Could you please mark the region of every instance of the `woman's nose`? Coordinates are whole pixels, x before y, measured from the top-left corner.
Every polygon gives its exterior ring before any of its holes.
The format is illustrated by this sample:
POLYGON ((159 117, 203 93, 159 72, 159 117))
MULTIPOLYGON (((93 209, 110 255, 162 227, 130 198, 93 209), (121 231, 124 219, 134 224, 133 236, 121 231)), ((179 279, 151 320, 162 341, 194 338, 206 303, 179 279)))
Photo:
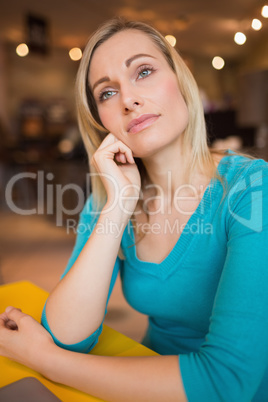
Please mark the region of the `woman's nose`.
POLYGON ((137 94, 136 91, 132 91, 128 90, 127 91, 121 92, 122 96, 122 105, 125 113, 128 113, 134 110, 143 104, 143 100, 142 97, 137 94))
POLYGON ((129 100, 125 103, 124 110, 126 113, 134 110, 141 104, 137 101, 131 100, 129 100))

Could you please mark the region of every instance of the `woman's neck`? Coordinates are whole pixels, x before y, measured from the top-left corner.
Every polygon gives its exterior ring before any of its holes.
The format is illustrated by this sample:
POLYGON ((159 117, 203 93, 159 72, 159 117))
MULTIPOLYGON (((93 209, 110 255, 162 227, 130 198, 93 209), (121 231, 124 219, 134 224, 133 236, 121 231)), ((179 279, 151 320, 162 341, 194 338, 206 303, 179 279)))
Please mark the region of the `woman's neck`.
POLYGON ((165 208, 172 209, 174 200, 177 199, 187 199, 187 197, 193 198, 197 200, 202 198, 204 192, 211 179, 209 172, 206 174, 202 172, 197 167, 190 173, 191 149, 189 148, 182 152, 182 145, 177 143, 170 146, 147 158, 142 160, 147 172, 149 182, 149 186, 145 184, 143 191, 143 197, 158 201, 157 200, 157 196, 165 204, 165 208))
POLYGON ((161 193, 165 198, 173 194, 179 187, 187 185, 187 168, 191 152, 182 152, 182 147, 170 144, 172 145, 168 149, 166 148, 147 158, 142 160, 147 172, 150 186, 155 187, 156 191, 161 193))

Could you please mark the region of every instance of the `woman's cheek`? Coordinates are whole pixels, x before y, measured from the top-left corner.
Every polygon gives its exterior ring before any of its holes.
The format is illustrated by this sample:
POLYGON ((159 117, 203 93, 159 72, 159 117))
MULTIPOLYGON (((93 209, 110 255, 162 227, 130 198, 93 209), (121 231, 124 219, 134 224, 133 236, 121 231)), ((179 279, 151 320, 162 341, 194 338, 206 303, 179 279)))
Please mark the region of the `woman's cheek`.
POLYGON ((118 137, 120 137, 121 130, 120 129, 120 123, 119 118, 116 118, 116 112, 111 110, 106 110, 104 111, 99 111, 99 116, 102 123, 105 128, 111 133, 118 137))
POLYGON ((176 98, 180 97, 180 91, 177 82, 177 80, 171 79, 170 79, 165 82, 165 85, 162 86, 162 96, 167 96, 167 93, 170 101, 172 104, 173 99, 176 98))

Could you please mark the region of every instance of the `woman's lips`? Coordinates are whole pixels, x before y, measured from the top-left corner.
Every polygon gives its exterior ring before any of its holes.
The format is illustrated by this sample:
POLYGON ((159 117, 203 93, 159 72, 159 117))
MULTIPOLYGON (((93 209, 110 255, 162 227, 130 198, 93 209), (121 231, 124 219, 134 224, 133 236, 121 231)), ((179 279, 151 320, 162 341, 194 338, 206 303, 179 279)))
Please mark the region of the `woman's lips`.
POLYGON ((130 133, 137 133, 148 127, 152 124, 158 119, 159 115, 155 114, 145 114, 136 119, 134 119, 129 123, 127 127, 127 131, 130 133))

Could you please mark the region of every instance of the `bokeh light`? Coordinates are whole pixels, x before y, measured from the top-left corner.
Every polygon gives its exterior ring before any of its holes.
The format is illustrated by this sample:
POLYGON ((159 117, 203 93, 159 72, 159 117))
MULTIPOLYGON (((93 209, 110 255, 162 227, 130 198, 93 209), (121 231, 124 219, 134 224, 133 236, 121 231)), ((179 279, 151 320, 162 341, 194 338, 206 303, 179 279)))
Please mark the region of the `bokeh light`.
POLYGON ((74 48, 73 48, 69 51, 69 55, 71 59, 71 60, 76 61, 80 60, 82 57, 82 52, 80 48, 76 47, 74 48))
POLYGON ((172 35, 166 35, 165 38, 170 44, 172 47, 175 47, 176 43, 176 38, 172 35))
POLYGON ((215 69, 220 70, 224 67, 225 63, 225 62, 223 58, 219 56, 215 56, 212 61, 212 65, 215 69))
POLYGON ((18 45, 16 49, 16 52, 18 56, 23 57, 27 56, 29 52, 29 48, 28 47, 25 43, 22 43, 18 45))
POLYGON ((253 18, 252 23, 251 25, 254 30, 259 31, 262 27, 262 22, 258 19, 254 19, 253 18))
POLYGON ((247 39, 245 34, 241 32, 237 32, 234 37, 234 39, 235 43, 239 45, 243 45, 246 41, 247 39))

